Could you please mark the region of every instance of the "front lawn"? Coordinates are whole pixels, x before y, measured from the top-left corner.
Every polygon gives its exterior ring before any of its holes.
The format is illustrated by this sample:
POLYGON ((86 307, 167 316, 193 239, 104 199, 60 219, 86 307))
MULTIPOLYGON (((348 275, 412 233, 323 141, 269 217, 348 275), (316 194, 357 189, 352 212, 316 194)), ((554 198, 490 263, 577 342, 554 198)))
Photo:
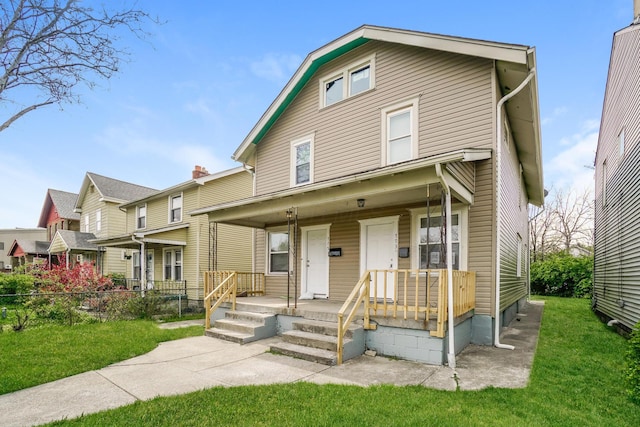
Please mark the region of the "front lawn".
POLYGON ((203 335, 203 327, 180 328, 171 330, 160 329, 155 322, 147 320, 136 320, 81 324, 71 326, 51 325, 29 328, 17 333, 10 331, 0 332, 0 394, 6 393, 48 382, 87 371, 101 368, 116 362, 149 352, 161 342, 192 336, 203 335))
POLYGON ((116 409, 52 424, 58 426, 76 425, 89 426, 120 425, 153 426, 194 426, 217 425, 252 426, 356 426, 373 425, 446 426, 640 426, 640 407, 630 402, 625 395, 623 372, 626 341, 593 316, 587 299, 544 298, 546 302, 539 341, 529 386, 523 389, 487 389, 480 391, 447 392, 416 386, 401 387, 389 386, 363 387, 301 383, 294 384, 224 388, 219 387, 175 397, 162 397, 116 409))

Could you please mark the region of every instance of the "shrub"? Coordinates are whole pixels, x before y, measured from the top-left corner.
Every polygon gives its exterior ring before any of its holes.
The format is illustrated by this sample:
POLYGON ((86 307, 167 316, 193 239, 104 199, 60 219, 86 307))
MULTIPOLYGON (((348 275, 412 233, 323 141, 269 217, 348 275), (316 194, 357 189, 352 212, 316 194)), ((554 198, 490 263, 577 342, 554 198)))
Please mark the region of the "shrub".
POLYGON ((575 257, 569 254, 561 252, 548 257, 543 261, 534 262, 531 266, 531 289, 532 293, 542 295, 583 298, 591 295, 592 288, 593 266, 593 256, 581 256, 575 257))
MULTIPOLYGON (((0 274, 0 295, 7 294, 13 295, 14 294, 29 294, 34 288, 34 277, 27 274, 15 274, 0 274)), ((3 297, 0 303, 5 304, 13 304, 21 299, 18 297, 3 297)))
POLYGON ((626 371, 627 389, 630 399, 637 404, 640 404, 640 323, 638 323, 632 333, 628 343, 628 348, 626 356, 627 366, 626 371))

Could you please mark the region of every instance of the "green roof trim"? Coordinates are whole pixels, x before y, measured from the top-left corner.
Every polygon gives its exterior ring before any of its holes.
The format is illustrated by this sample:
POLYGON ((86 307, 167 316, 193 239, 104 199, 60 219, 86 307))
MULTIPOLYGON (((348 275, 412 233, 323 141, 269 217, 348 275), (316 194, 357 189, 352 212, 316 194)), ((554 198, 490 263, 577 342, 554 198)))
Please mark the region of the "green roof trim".
POLYGON ((269 130, 312 77, 321 66, 354 49, 364 44, 370 40, 366 38, 358 38, 333 50, 313 61, 310 66, 306 69, 304 73, 292 90, 288 93, 286 97, 259 132, 251 143, 258 144, 269 130))

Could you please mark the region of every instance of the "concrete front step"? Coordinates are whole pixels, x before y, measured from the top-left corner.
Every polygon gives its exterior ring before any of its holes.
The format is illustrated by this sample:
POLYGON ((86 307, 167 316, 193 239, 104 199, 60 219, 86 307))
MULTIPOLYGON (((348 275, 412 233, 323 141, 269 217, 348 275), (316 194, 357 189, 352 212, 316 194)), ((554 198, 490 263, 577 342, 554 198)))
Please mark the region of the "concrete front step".
POLYGON ((270 348, 272 352, 309 361, 326 365, 332 366, 337 364, 337 353, 333 351, 309 347, 297 344, 282 341, 282 342, 272 345, 270 348))
MULTIPOLYGON (((271 345, 271 351, 299 358, 329 365, 337 364, 337 346, 338 324, 333 322, 305 319, 296 320, 292 322, 292 330, 282 333, 282 343, 271 345)), ((362 325, 350 325, 345 334, 343 345, 343 360, 361 355, 364 351, 364 331, 362 325)))
POLYGON ((212 328, 206 330, 204 335, 242 344, 270 337, 275 336, 277 332, 277 323, 276 316, 272 314, 232 311, 227 311, 224 318, 216 320, 212 328))

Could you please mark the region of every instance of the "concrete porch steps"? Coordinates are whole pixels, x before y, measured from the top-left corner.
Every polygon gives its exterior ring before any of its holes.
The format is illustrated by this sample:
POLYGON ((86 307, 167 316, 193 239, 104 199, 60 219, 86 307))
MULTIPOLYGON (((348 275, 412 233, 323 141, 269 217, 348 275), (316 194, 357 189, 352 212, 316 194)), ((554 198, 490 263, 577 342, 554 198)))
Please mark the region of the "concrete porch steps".
POLYGON ((224 318, 215 320, 213 327, 205 331, 205 335, 211 337, 242 344, 270 337, 275 336, 277 332, 277 323, 276 316, 272 314, 259 313, 236 311, 227 311, 224 318))
MULTIPOLYGON (((272 352, 286 355, 331 366, 337 364, 337 342, 338 324, 334 322, 305 319, 300 319, 292 323, 292 330, 287 331, 282 334, 282 342, 270 346, 272 352)), ((343 361, 363 354, 365 349, 364 336, 364 328, 360 325, 351 325, 345 335, 343 351, 343 361)))

